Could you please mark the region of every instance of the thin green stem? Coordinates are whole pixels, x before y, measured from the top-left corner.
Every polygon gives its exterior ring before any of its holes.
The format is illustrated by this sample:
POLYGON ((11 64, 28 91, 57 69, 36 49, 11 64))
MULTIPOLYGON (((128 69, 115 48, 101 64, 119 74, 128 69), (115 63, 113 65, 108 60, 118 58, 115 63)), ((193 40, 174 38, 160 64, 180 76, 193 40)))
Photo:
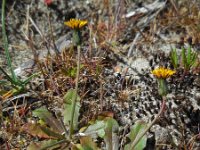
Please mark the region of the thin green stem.
POLYGON ((6 0, 3 0, 2 3, 2 15, 1 20, 2 18, 1 22, 2 20, 2 32, 3 38, 4 48, 6 56, 8 66, 10 70, 12 77, 12 79, 16 82, 17 82, 17 78, 15 74, 12 66, 11 59, 8 48, 8 41, 6 33, 5 22, 5 10, 6 0))
POLYGON ((163 112, 164 112, 166 103, 166 98, 167 97, 163 96, 163 99, 161 107, 159 112, 152 122, 148 125, 146 129, 138 136, 136 138, 131 145, 131 150, 134 150, 134 148, 142 138, 154 124, 163 112))
POLYGON ((69 138, 72 139, 72 135, 74 131, 74 126, 73 124, 75 111, 77 98, 78 92, 78 85, 79 79, 80 65, 80 48, 81 50, 80 45, 77 46, 78 51, 77 62, 77 67, 76 80, 75 91, 75 95, 73 96, 72 103, 72 112, 70 124, 70 133, 69 138))

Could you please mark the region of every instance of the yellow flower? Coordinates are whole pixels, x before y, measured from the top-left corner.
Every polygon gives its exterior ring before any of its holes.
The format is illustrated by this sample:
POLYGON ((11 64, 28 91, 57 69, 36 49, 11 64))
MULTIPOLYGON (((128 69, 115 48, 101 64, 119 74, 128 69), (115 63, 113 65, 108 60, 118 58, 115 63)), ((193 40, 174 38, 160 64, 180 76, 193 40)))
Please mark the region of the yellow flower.
POLYGON ((85 20, 75 19, 71 19, 68 21, 64 22, 64 24, 73 29, 77 29, 77 30, 82 28, 83 27, 87 24, 87 21, 85 20))
POLYGON ((158 68, 153 70, 151 73, 155 76, 160 79, 164 79, 168 78, 174 74, 176 72, 174 71, 173 70, 162 67, 160 67, 158 68))

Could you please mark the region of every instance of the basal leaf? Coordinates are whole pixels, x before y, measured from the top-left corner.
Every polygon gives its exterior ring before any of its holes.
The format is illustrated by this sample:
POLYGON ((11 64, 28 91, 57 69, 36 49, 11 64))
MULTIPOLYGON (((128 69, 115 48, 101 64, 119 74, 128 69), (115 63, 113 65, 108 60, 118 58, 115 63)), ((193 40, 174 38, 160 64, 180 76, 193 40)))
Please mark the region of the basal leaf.
MULTIPOLYGON (((57 143, 59 141, 55 140, 43 140, 45 141, 34 143, 33 141, 27 148, 27 150, 41 150, 52 145, 57 143)), ((57 149, 61 146, 59 144, 57 145, 55 145, 49 148, 48 149, 48 150, 52 150, 57 148, 57 149)))
POLYGON ((108 118, 104 121, 106 122, 105 129, 105 134, 104 138, 106 145, 106 149, 110 150, 111 149, 116 150, 114 149, 119 149, 119 139, 117 134, 118 132, 119 126, 116 120, 112 118, 108 118))
POLYGON ((53 129, 53 131, 57 132, 58 133, 62 133, 64 132, 63 128, 58 120, 44 107, 40 107, 42 108, 39 108, 33 111, 33 116, 34 116, 38 117, 42 120, 53 129))
MULTIPOLYGON (((47 131, 45 133, 44 129, 46 128, 46 130, 51 130, 48 128, 49 127, 43 125, 42 127, 40 124, 36 124, 28 123, 22 126, 22 131, 26 132, 31 135, 34 136, 41 138, 52 139, 56 139, 59 137, 53 135, 57 135, 56 133, 54 134, 52 133, 50 134, 49 135, 47 131)), ((52 130, 51 132, 53 132, 52 130)))
MULTIPOLYGON (((75 96, 76 92, 74 89, 72 89, 68 90, 69 91, 65 94, 64 99, 64 103, 68 104, 72 104, 72 98, 75 96)), ((77 102, 80 102, 80 98, 78 95, 77 100, 77 102)))
MULTIPOLYGON (((64 109, 63 113, 64 119, 64 124, 66 125, 70 125, 70 123, 72 112, 72 105, 68 104, 64 104, 64 109)), ((75 107, 75 111, 73 123, 74 125, 73 124, 74 129, 77 129, 78 121, 80 107, 80 103, 78 102, 77 102, 75 107)))
POLYGON ((41 128, 40 126, 41 130, 49 136, 59 139, 63 139, 66 137, 64 135, 57 133, 53 131, 51 131, 53 130, 45 126, 41 126, 41 128))
MULTIPOLYGON (((132 127, 128 137, 129 137, 130 141, 131 140, 130 144, 125 145, 125 150, 130 150, 131 146, 131 144, 136 138, 136 137, 140 135, 143 130, 147 127, 147 125, 144 121, 140 120, 138 120, 132 127)), ((142 150, 146 147, 147 137, 145 134, 142 138, 134 148, 134 150, 142 150)))
POLYGON ((93 141, 91 137, 87 136, 85 137, 81 137, 80 140, 81 145, 83 149, 84 150, 99 150, 99 148, 98 148, 96 143, 93 141))
MULTIPOLYGON (((66 94, 64 97, 64 113, 63 111, 64 121, 65 125, 69 125, 70 123, 72 112, 72 100, 76 93, 74 89, 70 89, 66 94)), ((73 123, 74 125, 74 129, 77 129, 78 124, 78 120, 80 107, 80 98, 81 97, 77 96, 76 106, 75 107, 75 111, 73 123)))
POLYGON ((96 120, 94 124, 92 124, 89 126, 88 127, 84 132, 86 135, 90 135, 91 137, 96 138, 98 136, 102 138, 105 136, 105 130, 104 132, 105 126, 105 121, 102 120, 98 121, 100 120, 96 120))

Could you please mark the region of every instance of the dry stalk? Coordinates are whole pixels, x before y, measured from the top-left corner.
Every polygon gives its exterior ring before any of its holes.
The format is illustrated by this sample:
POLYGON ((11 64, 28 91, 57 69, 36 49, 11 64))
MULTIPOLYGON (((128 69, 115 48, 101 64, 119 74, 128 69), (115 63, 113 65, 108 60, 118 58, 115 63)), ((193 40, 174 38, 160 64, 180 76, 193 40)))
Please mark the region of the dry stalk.
POLYGON ((133 150, 134 148, 142 138, 148 131, 155 123, 164 111, 165 110, 166 102, 166 98, 167 97, 163 96, 163 99, 161 107, 159 112, 152 122, 148 125, 146 129, 140 134, 138 134, 140 135, 136 137, 136 138, 131 145, 131 149, 133 150))

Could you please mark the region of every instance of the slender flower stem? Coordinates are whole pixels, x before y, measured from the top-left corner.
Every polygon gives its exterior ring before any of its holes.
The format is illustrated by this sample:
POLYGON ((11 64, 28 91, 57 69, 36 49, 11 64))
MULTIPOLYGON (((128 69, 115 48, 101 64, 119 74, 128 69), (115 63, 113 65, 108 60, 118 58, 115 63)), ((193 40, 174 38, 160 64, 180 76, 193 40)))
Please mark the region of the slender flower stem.
POLYGON ((77 46, 78 51, 77 62, 77 67, 76 80, 75 91, 75 95, 73 96, 72 103, 72 110, 71 114, 72 112, 71 116, 70 127, 70 133, 69 138, 72 139, 72 135, 74 131, 74 127, 73 129, 74 125, 73 127, 74 116, 76 105, 77 98, 78 92, 78 85, 79 79, 80 65, 80 48, 81 50, 80 45, 77 46))
POLYGON ((11 61, 10 55, 8 49, 8 41, 6 33, 5 22, 5 10, 6 0, 3 0, 2 3, 2 14, 1 18, 2 24, 2 30, 3 40, 4 46, 6 57, 7 63, 11 73, 12 77, 12 79, 16 82, 17 82, 17 78, 14 72, 11 61))
POLYGON ((164 111, 165 110, 166 100, 166 96, 161 97, 163 98, 162 104, 159 112, 152 122, 148 125, 146 129, 138 136, 136 138, 131 145, 131 150, 134 150, 134 148, 142 138, 148 131, 153 125, 164 111))

